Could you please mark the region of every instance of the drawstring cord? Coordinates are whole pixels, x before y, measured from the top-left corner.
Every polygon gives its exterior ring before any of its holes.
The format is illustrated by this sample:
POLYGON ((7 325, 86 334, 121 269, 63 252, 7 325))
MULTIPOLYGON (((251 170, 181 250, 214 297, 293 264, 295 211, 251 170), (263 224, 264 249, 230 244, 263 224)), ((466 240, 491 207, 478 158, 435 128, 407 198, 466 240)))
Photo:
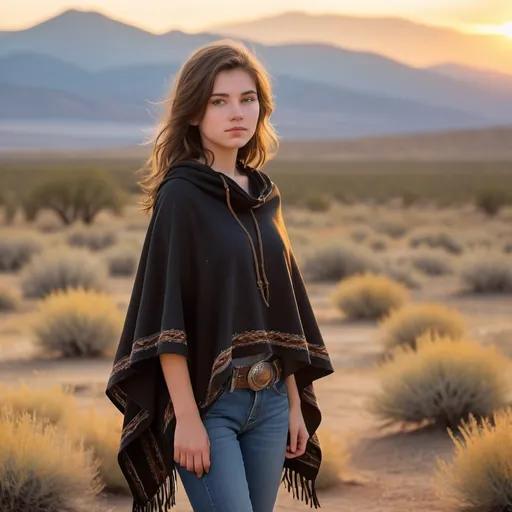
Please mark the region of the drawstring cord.
POLYGON ((226 193, 226 199, 228 207, 231 213, 245 233, 249 241, 252 250, 257 282, 258 287, 265 303, 268 308, 269 306, 269 300, 270 288, 265 269, 264 255, 261 232, 255 215, 252 209, 250 210, 258 237, 258 244, 259 246, 263 278, 261 275, 254 242, 250 234, 236 214, 231 204, 229 186, 225 180, 224 176, 220 175, 224 185, 226 193))

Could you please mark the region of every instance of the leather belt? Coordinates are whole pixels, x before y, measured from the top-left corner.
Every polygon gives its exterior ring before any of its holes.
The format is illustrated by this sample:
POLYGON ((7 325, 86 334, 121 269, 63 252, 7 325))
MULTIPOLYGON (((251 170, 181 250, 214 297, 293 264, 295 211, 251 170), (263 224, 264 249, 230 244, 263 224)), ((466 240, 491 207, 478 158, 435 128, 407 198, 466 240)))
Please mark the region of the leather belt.
POLYGON ((254 391, 258 391, 270 387, 281 378, 281 363, 279 359, 275 359, 274 361, 260 361, 253 364, 254 365, 239 367, 233 367, 233 371, 231 385, 231 390, 238 388, 248 388, 254 391))

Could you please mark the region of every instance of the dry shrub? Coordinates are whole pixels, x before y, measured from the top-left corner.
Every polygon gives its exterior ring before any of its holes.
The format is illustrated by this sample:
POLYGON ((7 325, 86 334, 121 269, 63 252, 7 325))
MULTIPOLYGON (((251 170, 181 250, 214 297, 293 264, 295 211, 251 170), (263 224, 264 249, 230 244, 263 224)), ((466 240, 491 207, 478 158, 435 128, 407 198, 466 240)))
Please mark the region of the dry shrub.
POLYGON ((66 425, 67 430, 73 438, 83 442, 84 447, 92 452, 94 459, 99 463, 99 477, 104 485, 106 491, 123 494, 129 494, 130 490, 127 482, 118 464, 118 453, 122 427, 122 415, 98 413, 94 408, 68 418, 66 425))
POLYGON ((0 271, 9 272, 14 272, 20 270, 32 260, 34 255, 38 254, 42 250, 42 246, 40 242, 32 236, 24 234, 19 234, 9 231, 3 231, 0 235, 0 271))
POLYGON ((23 383, 16 387, 0 387, 0 407, 7 407, 15 416, 20 416, 24 414, 28 414, 38 420, 47 421, 54 425, 59 423, 66 419, 67 415, 77 411, 77 404, 75 398, 58 386, 49 389, 31 388, 23 383))
POLYGON ((414 252, 411 256, 410 259, 413 266, 420 271, 429 276, 443 276, 452 274, 454 270, 452 262, 449 255, 444 251, 427 249, 423 249, 414 252))
POLYGON ((393 280, 403 284, 408 288, 413 289, 421 288, 422 284, 422 281, 416 270, 407 262, 394 262, 390 261, 386 263, 383 273, 393 279, 393 280))
POLYGON ((305 205, 310 211, 317 212, 327 212, 331 207, 331 202, 327 196, 315 194, 310 194, 305 200, 305 205))
POLYGON ((45 252, 38 259, 34 261, 24 270, 21 280, 22 291, 26 298, 42 298, 57 290, 63 290, 69 288, 82 288, 99 291, 103 290, 107 277, 107 273, 103 263, 93 258, 91 254, 86 251, 75 249, 68 249, 55 253, 45 252))
POLYGON ((67 241, 70 246, 76 247, 87 248, 93 251, 97 251, 102 250, 115 244, 117 240, 117 236, 116 233, 97 228, 87 227, 74 228, 74 229, 68 233, 67 241))
POLYGON ((463 252, 464 248, 462 241, 448 230, 441 228, 420 228, 412 233, 409 240, 410 246, 415 248, 422 246, 427 246, 431 248, 435 248, 442 249, 452 254, 460 254, 463 252))
POLYGON ((389 359, 379 368, 380 390, 371 397, 368 403, 369 410, 387 423, 420 424, 425 422, 445 426, 457 426, 462 419, 467 419, 470 413, 478 417, 487 416, 505 405, 511 389, 511 383, 508 375, 511 369, 511 361, 497 351, 494 346, 484 347, 471 340, 453 340, 449 338, 426 335, 418 340, 417 351, 409 346, 397 347, 393 352, 393 357, 389 359))
POLYGON ((368 272, 379 273, 383 268, 383 264, 379 258, 370 250, 347 240, 343 241, 335 245, 322 248, 307 258, 304 265, 304 275, 315 281, 328 281, 326 282, 338 281, 354 275, 368 272))
POLYGON ((11 287, 8 287, 4 285, 0 285, 0 313, 5 312, 12 312, 18 310, 21 306, 21 298, 19 292, 11 287))
POLYGON ((378 319, 389 314, 392 310, 402 307, 410 298, 409 292, 405 286, 397 282, 386 276, 366 274, 366 275, 354 276, 340 282, 333 294, 332 298, 334 305, 344 313, 347 318, 352 319, 378 319))
POLYGON ((55 351, 66 357, 96 357, 110 354, 117 343, 122 326, 123 316, 111 298, 104 294, 82 289, 55 292, 38 305, 38 312, 33 327, 38 344, 44 349, 51 352, 55 351))
POLYGON ((110 276, 115 277, 121 277, 132 276, 136 271, 140 255, 140 251, 135 250, 129 243, 123 243, 123 244, 112 247, 105 254, 105 260, 107 264, 110 276))
POLYGON ((319 441, 322 448, 322 462, 316 482, 316 488, 319 490, 325 490, 340 484, 346 469, 347 463, 350 457, 344 444, 339 437, 334 435, 325 429, 319 429, 318 434, 319 441))
POLYGON ((350 233, 350 238, 355 242, 362 242, 368 239, 374 232, 370 227, 366 226, 361 226, 354 228, 350 233))
POLYGON ((436 485, 442 498, 459 510, 466 512, 493 512, 510 510, 512 506, 512 410, 508 408, 494 413, 492 418, 487 418, 482 421, 472 416, 458 427, 459 433, 448 432, 456 448, 455 456, 450 464, 438 458, 438 470, 436 481, 436 485))
POLYGON ((428 303, 413 303, 393 312, 380 323, 382 342, 387 349, 392 349, 399 345, 408 345, 415 348, 417 338, 429 332, 435 333, 441 336, 453 339, 460 339, 466 334, 466 323, 462 315, 456 310, 440 304, 428 303))
POLYGON ((510 241, 506 243, 503 248, 503 251, 508 254, 512 253, 512 241, 510 241))
POLYGON ((371 249, 376 252, 380 252, 385 251, 388 247, 389 243, 389 239, 386 236, 382 235, 374 235, 368 242, 368 244, 371 249))
POLYGON ((474 255, 465 261, 461 271, 461 277, 464 283, 472 292, 479 293, 512 293, 512 260, 505 255, 499 253, 485 252, 478 255, 474 255))
POLYGON ((5 413, 0 416, 0 502, 2 512, 90 512, 93 498, 100 492, 101 487, 97 479, 97 467, 89 453, 48 424, 35 421, 28 415, 20 417, 5 413))
POLYGON ((403 237, 407 232, 409 228, 407 224, 403 220, 399 219, 394 219, 390 218, 380 220, 372 224, 373 229, 378 233, 383 234, 396 239, 403 237))

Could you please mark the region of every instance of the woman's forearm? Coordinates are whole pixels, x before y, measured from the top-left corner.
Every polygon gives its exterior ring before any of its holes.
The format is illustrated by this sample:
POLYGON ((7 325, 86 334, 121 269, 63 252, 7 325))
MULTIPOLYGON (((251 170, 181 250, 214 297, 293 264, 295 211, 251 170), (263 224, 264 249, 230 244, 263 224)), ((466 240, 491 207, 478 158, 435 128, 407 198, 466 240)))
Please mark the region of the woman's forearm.
POLYGON ((194 397, 189 374, 186 357, 178 354, 160 354, 160 360, 164 376, 174 409, 177 420, 183 417, 200 414, 194 397))
POLYGON ((294 374, 292 374, 285 378, 285 385, 286 385, 290 408, 300 407, 300 395, 299 395, 294 374))

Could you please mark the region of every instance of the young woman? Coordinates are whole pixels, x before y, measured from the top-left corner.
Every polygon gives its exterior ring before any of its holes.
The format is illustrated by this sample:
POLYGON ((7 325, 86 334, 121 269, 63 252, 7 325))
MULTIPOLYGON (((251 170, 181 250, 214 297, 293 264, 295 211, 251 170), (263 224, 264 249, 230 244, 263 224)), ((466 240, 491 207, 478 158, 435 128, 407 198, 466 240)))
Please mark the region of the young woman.
POLYGON ((316 433, 321 417, 312 382, 333 372, 283 221, 279 189, 261 169, 277 146, 277 138, 269 120, 273 107, 270 81, 262 65, 244 46, 228 40, 202 47, 192 54, 180 70, 150 158, 150 171, 142 181, 144 193, 143 207, 151 216, 120 341, 106 394, 124 416, 118 461, 134 497, 133 512, 162 512, 175 503, 176 478, 178 473, 195 512, 272 512, 281 480, 296 498, 319 507, 314 484, 320 466, 321 452, 316 433))

